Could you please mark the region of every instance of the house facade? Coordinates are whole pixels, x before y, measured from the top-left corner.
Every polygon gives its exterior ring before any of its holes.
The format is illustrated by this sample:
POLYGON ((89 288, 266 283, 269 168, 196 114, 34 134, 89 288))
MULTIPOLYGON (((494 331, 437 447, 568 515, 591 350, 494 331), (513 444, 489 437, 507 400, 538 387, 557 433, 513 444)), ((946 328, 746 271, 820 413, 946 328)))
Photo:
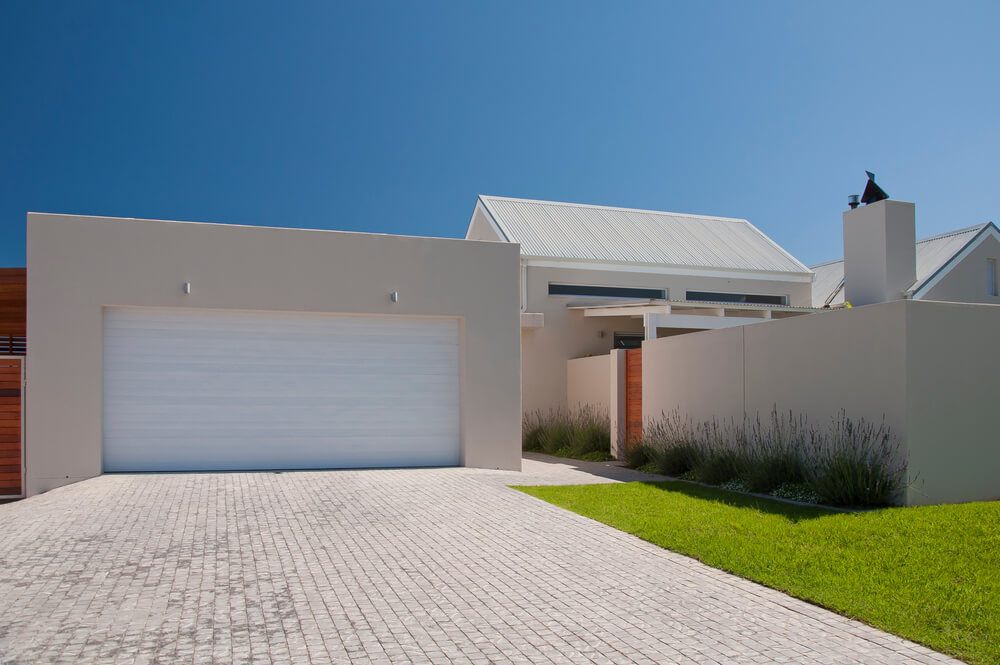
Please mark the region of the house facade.
POLYGON ((527 413, 567 406, 567 359, 604 354, 615 348, 636 348, 646 339, 740 325, 811 312, 813 273, 746 220, 566 203, 479 196, 465 238, 520 244, 522 410, 527 413))

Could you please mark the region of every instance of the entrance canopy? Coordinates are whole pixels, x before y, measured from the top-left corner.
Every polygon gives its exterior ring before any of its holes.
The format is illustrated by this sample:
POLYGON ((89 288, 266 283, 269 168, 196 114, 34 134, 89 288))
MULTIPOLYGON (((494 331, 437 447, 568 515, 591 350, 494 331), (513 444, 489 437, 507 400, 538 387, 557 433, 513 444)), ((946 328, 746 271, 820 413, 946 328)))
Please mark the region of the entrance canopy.
POLYGON ((581 311, 584 317, 616 317, 643 318, 646 339, 656 339, 658 329, 670 329, 676 332, 684 331, 717 329, 743 325, 774 319, 791 317, 821 311, 817 308, 739 303, 716 303, 689 301, 650 301, 595 305, 572 305, 568 309, 581 311))

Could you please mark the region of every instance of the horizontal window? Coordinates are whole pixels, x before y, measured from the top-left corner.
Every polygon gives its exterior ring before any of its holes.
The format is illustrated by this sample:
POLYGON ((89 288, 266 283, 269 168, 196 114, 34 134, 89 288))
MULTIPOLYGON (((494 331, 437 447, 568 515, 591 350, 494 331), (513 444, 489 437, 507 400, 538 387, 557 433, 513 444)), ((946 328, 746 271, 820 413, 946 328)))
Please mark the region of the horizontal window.
POLYGON ((637 288, 631 287, 616 287, 562 284, 549 284, 549 296, 581 296, 628 299, 666 299, 666 293, 664 289, 637 288))
POLYGON ((768 305, 787 305, 787 296, 752 294, 726 293, 708 292, 688 291, 685 298, 690 301, 729 303, 763 304, 768 305))

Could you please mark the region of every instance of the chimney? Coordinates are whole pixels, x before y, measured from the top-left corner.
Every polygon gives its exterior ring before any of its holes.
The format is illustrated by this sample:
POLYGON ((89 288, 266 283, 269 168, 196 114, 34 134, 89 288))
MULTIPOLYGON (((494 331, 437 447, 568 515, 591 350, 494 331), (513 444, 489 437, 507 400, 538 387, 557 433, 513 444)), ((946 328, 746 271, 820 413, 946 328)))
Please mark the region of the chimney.
POLYGON ((845 299, 854 306, 904 299, 904 293, 916 282, 915 207, 913 203, 885 199, 843 212, 845 299))

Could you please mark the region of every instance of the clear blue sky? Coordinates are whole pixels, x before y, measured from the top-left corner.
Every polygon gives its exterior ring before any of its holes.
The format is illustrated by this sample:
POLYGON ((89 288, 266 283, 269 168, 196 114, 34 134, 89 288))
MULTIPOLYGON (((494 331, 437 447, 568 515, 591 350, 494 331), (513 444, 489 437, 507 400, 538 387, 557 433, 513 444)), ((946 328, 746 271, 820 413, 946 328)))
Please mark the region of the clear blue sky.
POLYGON ((40 211, 461 237, 479 193, 745 217, 807 264, 841 255, 841 216, 848 193, 861 193, 868 168, 893 198, 917 202, 918 236, 1000 218, 1000 97, 1000 3, 926 2, 397 2, 73 2, 7 1, 0 10, 0 265, 23 265, 25 212, 40 211))

